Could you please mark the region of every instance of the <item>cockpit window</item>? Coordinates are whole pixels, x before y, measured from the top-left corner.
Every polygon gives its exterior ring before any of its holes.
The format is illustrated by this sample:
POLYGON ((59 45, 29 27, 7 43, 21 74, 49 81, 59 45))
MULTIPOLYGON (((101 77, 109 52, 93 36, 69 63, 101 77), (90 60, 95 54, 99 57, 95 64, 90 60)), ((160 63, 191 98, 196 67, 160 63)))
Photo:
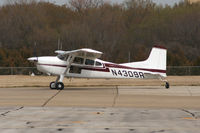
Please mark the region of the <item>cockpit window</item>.
POLYGON ((95 66, 102 66, 102 63, 101 63, 97 61, 95 62, 95 66))
POLYGON ((73 63, 79 64, 83 64, 84 60, 84 59, 79 57, 75 57, 73 63))
POLYGON ((68 57, 68 55, 63 55, 61 54, 57 56, 60 60, 67 61, 68 57))
POLYGON ((86 65, 94 65, 94 60, 88 59, 86 59, 85 64, 86 65))

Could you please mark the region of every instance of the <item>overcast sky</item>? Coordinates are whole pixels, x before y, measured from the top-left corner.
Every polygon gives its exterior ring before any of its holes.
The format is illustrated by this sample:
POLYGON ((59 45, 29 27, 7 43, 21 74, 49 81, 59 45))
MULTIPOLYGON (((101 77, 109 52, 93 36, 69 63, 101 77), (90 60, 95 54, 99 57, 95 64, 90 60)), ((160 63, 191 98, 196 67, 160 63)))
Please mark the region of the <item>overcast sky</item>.
MULTIPOLYGON (((179 2, 182 0, 152 0, 152 1, 157 3, 158 4, 162 4, 163 5, 167 4, 170 5, 174 5, 174 4, 179 2)), ((52 2, 56 4, 62 5, 66 3, 67 0, 44 0, 47 1, 52 2)), ((106 0, 104 1, 108 1, 120 3, 124 1, 125 0, 106 0)), ((7 0, 0 0, 0 3, 1 5, 5 3, 7 0)))

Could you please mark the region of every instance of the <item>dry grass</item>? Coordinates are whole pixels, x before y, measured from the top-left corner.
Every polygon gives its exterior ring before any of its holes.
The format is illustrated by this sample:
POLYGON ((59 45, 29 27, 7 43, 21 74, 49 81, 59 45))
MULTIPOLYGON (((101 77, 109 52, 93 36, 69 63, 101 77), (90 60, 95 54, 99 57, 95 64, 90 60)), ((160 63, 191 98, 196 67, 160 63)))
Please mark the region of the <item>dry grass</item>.
MULTIPOLYGON (((154 80, 150 79, 151 80, 132 79, 77 79, 73 78, 71 79, 65 78, 64 81, 65 86, 119 86, 117 85, 124 86, 157 86, 164 85, 164 82, 158 80, 154 80)), ((57 78, 54 76, 34 76, 10 75, 9 76, 5 75, 6 76, 0 76, 0 87, 24 87, 43 86, 49 86, 49 84, 50 82, 55 80, 57 78)), ((170 85, 177 86, 200 86, 200 76, 171 76, 167 77, 168 82, 169 80, 170 85)))

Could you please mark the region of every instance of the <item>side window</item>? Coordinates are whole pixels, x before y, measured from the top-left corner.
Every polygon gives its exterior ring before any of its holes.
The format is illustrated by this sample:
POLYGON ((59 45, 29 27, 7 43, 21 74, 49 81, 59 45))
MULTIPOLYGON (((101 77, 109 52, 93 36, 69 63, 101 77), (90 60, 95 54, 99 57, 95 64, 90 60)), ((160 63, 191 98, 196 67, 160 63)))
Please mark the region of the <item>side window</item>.
POLYGON ((95 66, 102 66, 102 63, 101 63, 97 61, 95 62, 95 66))
POLYGON ((79 57, 75 57, 73 63, 79 64, 83 64, 84 59, 79 57))
POLYGON ((94 60, 88 59, 86 59, 85 64, 86 65, 94 65, 94 60))

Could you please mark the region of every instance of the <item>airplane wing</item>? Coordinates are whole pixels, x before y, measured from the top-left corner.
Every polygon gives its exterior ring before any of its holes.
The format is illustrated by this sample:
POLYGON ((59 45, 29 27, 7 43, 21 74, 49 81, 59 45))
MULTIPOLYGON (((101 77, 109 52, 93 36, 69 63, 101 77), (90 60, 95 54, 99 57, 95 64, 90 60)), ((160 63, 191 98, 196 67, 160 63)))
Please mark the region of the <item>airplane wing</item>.
POLYGON ((59 50, 55 51, 55 53, 64 55, 68 55, 79 56, 93 58, 100 58, 103 53, 99 51, 94 50, 92 49, 85 48, 76 50, 69 51, 65 51, 59 50))

